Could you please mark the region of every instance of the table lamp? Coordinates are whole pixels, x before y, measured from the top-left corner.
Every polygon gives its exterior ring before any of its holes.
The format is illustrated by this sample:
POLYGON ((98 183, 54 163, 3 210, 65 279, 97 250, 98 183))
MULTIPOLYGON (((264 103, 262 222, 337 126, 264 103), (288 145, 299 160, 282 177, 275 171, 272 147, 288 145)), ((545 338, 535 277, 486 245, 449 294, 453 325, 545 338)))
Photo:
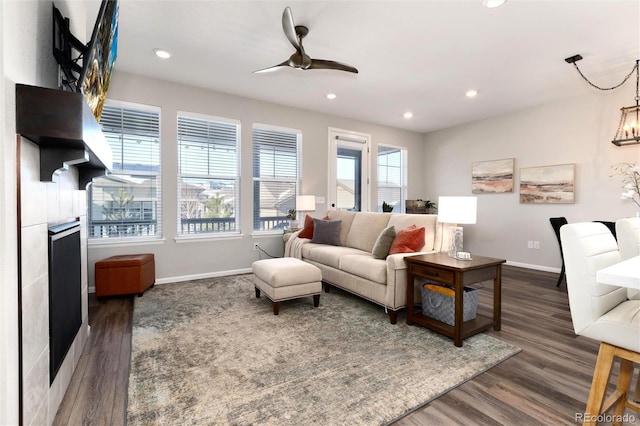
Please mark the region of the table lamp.
POLYGON ((296 197, 296 211, 304 214, 298 218, 300 224, 304 224, 305 214, 308 212, 315 211, 316 207, 315 202, 315 195, 300 195, 296 197))
POLYGON ((457 257, 457 253, 463 251, 463 228, 457 224, 476 224, 477 202, 477 197, 451 196, 440 196, 438 202, 438 222, 453 224, 449 229, 449 249, 448 254, 453 257, 457 257))

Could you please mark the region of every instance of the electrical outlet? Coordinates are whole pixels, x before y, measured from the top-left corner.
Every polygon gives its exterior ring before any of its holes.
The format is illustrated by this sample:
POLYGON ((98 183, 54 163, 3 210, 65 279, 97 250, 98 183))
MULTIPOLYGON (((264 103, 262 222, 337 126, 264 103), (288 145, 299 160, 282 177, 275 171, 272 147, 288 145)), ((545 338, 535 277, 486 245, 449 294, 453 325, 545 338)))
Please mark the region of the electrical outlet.
POLYGON ((538 241, 533 241, 533 248, 536 249, 540 249, 540 242, 538 241))
POLYGON ((254 251, 258 251, 259 249, 259 243, 255 242, 253 244, 253 249, 254 251))

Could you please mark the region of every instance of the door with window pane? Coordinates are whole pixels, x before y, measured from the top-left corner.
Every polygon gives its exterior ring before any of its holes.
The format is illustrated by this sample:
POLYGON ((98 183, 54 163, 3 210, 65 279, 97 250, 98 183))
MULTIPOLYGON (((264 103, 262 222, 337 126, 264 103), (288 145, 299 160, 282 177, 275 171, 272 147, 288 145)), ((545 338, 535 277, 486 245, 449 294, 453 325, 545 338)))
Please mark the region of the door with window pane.
POLYGON ((368 169, 369 135, 330 129, 329 134, 329 206, 333 209, 352 211, 369 211, 369 188, 368 169))

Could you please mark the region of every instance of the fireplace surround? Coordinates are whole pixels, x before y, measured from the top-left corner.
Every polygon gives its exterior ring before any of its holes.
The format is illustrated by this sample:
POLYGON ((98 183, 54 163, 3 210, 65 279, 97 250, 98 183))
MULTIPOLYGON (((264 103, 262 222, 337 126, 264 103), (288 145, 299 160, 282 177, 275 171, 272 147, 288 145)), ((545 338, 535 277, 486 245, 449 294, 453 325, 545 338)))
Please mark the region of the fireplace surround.
MULTIPOLYGON (((80 93, 16 84, 16 148, 17 172, 18 306, 18 410, 20 424, 51 424, 64 395, 89 333, 87 305, 88 289, 87 281, 86 186, 93 178, 108 173, 112 165, 110 148, 89 108, 80 93), (79 218, 80 232, 72 232, 80 245, 80 296, 73 294, 73 302, 80 300, 80 326, 77 328, 77 314, 70 315, 71 326, 63 327, 66 338, 61 340, 49 335, 50 323, 52 332, 62 315, 54 313, 56 302, 52 300, 51 313, 49 302, 49 229, 52 225, 78 221, 70 218, 79 218)), ((79 287, 75 287, 71 293, 77 293, 79 287)))

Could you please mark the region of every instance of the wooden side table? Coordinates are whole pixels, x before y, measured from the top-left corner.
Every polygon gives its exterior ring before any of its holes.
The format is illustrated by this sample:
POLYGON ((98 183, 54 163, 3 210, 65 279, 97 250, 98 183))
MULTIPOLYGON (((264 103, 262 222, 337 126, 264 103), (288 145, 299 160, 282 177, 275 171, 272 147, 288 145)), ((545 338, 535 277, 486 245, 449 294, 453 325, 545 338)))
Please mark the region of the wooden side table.
POLYGON ((407 264, 407 311, 406 320, 409 325, 418 324, 449 337, 453 338, 455 346, 461 347, 464 339, 492 327, 498 332, 501 327, 501 267, 505 260, 474 255, 472 260, 457 260, 444 253, 428 254, 404 257, 407 264), (414 312, 414 289, 416 276, 422 278, 454 286, 455 296, 454 306, 455 310, 453 326, 426 316, 419 312, 414 312), (492 317, 477 314, 476 318, 463 323, 463 289, 465 285, 490 280, 494 280, 493 309, 492 317))

